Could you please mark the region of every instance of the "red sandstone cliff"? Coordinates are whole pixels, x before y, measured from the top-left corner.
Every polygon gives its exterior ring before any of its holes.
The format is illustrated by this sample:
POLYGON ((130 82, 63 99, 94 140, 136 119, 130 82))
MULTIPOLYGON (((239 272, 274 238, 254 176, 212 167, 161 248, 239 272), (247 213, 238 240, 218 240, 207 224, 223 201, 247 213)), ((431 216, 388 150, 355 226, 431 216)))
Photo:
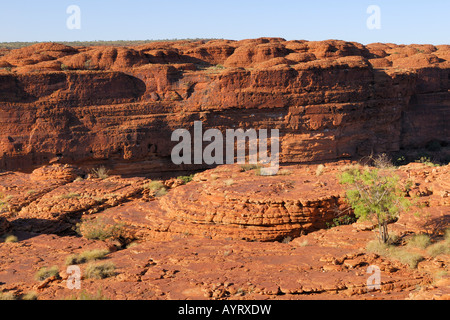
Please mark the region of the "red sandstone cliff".
POLYGON ((332 160, 424 146, 435 140, 445 145, 450 142, 449 122, 450 116, 450 46, 375 44, 368 45, 332 40, 320 42, 290 41, 263 38, 239 41, 230 40, 159 42, 132 47, 70 47, 58 44, 40 44, 16 50, 3 51, 0 62, 0 169, 29 171, 40 165, 55 161, 86 166, 106 164, 115 172, 132 174, 176 170, 170 160, 170 152, 175 143, 170 141, 172 131, 179 128, 191 128, 194 121, 202 120, 205 130, 212 127, 224 130, 228 128, 279 128, 281 135, 281 162, 296 162, 332 160))

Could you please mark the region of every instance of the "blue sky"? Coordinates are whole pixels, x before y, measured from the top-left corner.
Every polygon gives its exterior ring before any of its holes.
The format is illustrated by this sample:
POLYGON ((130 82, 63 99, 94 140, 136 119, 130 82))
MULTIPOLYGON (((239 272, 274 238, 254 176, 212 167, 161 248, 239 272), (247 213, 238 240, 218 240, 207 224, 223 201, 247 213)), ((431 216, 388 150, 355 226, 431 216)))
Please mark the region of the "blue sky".
POLYGON ((367 44, 373 42, 449 44, 450 24, 450 0, 444 0, 370 0, 276 0, 192 0, 188 1, 174 0, 170 1, 136 0, 16 0, 3 1, 0 12, 0 42, 23 41, 132 40, 198 38, 223 38, 236 40, 266 36, 280 37, 290 40, 297 39, 314 40, 339 39, 367 44), (81 30, 71 30, 66 27, 66 21, 70 15, 65 12, 70 5, 78 5, 81 11, 81 30), (377 5, 381 10, 381 29, 369 30, 365 24, 370 15, 366 12, 369 5, 377 5))

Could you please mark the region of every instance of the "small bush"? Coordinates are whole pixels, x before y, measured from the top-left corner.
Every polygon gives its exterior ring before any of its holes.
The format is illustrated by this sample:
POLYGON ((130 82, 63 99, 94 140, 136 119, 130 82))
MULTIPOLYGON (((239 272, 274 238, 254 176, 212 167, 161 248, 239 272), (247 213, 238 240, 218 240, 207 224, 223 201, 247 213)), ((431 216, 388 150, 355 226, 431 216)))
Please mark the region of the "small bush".
POLYGON ((374 158, 373 162, 374 166, 380 169, 386 169, 391 168, 394 166, 391 159, 390 158, 387 154, 383 153, 374 158))
POLYGON ((152 191, 157 191, 163 188, 164 188, 164 184, 162 182, 158 181, 153 181, 151 182, 144 187, 147 189, 148 189, 152 191))
POLYGON ((424 164, 428 166, 434 167, 438 167, 439 165, 440 164, 436 164, 432 162, 430 157, 423 157, 425 156, 422 157, 415 161, 416 163, 420 163, 424 164))
POLYGON ((449 241, 443 241, 436 243, 428 247, 427 252, 430 255, 434 257, 445 254, 450 254, 450 246, 449 241))
POLYGON ((49 268, 45 267, 41 268, 36 274, 35 276, 36 280, 41 281, 47 280, 46 279, 54 276, 58 277, 59 275, 59 270, 57 266, 54 266, 49 268))
POLYGON ((158 181, 153 181, 151 182, 145 186, 146 189, 150 189, 149 190, 154 192, 155 197, 159 197, 163 196, 167 194, 167 190, 162 182, 158 181))
POLYGON ((82 236, 87 239, 92 240, 101 240, 103 241, 109 239, 117 239, 121 237, 123 232, 123 225, 119 224, 106 224, 102 219, 98 218, 94 220, 87 220, 77 225, 77 232, 82 236))
POLYGON ((292 241, 292 237, 288 236, 286 237, 282 240, 283 245, 284 244, 288 244, 292 241))
POLYGON ((409 239, 408 238, 407 244, 408 246, 416 248, 424 249, 428 247, 431 243, 430 237, 428 235, 422 234, 417 234, 419 235, 415 235, 409 239))
POLYGON ((399 183, 400 177, 391 173, 382 172, 377 168, 372 169, 366 168, 362 169, 357 167, 346 171, 340 176, 340 183, 349 185, 350 187, 346 192, 346 199, 353 209, 355 215, 358 220, 368 220, 376 218, 378 223, 378 238, 380 242, 388 243, 389 239, 388 224, 409 208, 411 204, 405 196, 404 192, 399 183))
POLYGON ((192 181, 195 175, 193 173, 192 175, 186 176, 180 176, 176 179, 182 180, 184 185, 185 184, 186 184, 192 181))
POLYGON ((16 236, 12 235, 8 235, 8 237, 7 235, 4 241, 6 243, 13 243, 18 242, 18 238, 16 236))
POLYGON ((115 269, 116 269, 114 264, 110 262, 105 262, 107 263, 93 264, 88 265, 85 271, 85 277, 88 279, 103 279, 114 276, 116 274, 115 269))
POLYGON ((88 262, 105 258, 105 256, 110 252, 107 250, 103 250, 97 249, 90 251, 86 251, 80 254, 74 254, 69 256, 66 260, 66 265, 73 265, 80 264, 88 262))
POLYGON ((384 257, 396 260, 403 264, 406 264, 412 269, 416 268, 419 262, 425 258, 419 254, 407 251, 396 247, 389 244, 376 241, 372 241, 367 244, 366 250, 369 252, 372 252, 384 257))
POLYGON ((390 245, 386 243, 382 243, 378 241, 372 241, 367 244, 366 249, 368 252, 375 253, 381 256, 387 256, 391 247, 390 245))
POLYGON ((166 188, 165 188, 158 190, 155 195, 155 197, 161 197, 165 196, 168 192, 166 188))
POLYGON ((343 215, 333 219, 331 223, 329 223, 327 222, 326 224, 328 228, 331 228, 343 225, 350 225, 356 222, 357 221, 356 217, 349 215, 343 215))
POLYGON ((21 300, 38 300, 38 296, 36 292, 30 292, 26 294, 21 297, 21 300))
POLYGON ((109 170, 108 170, 103 166, 98 167, 100 168, 92 169, 92 174, 98 178, 103 180, 109 177, 109 170))
POLYGON ((393 259, 397 260, 403 264, 407 264, 411 269, 415 269, 420 261, 424 260, 423 256, 419 254, 410 252, 409 251, 395 248, 394 248, 390 250, 390 255, 393 259))

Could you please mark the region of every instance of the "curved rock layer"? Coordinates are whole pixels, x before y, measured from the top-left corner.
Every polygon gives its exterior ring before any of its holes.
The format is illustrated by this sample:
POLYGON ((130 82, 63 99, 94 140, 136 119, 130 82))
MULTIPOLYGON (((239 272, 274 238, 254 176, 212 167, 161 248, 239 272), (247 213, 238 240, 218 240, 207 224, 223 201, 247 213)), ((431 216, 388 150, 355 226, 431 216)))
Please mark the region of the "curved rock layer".
POLYGON ((137 238, 157 238, 162 239, 183 235, 199 236, 208 238, 259 241, 274 241, 297 237, 304 233, 324 228, 338 215, 344 204, 339 194, 341 189, 335 177, 338 171, 332 168, 320 177, 316 177, 313 170, 295 170, 295 174, 287 176, 257 176, 254 170, 242 172, 240 166, 224 166, 196 175, 195 181, 171 190, 169 194, 154 201, 123 204, 119 207, 109 209, 99 215, 112 219, 135 229, 137 238))
POLYGON ((39 44, 16 50, 3 50, 0 54, 0 124, 3 130, 0 134, 0 169, 29 171, 43 164, 62 163, 88 167, 107 165, 114 173, 131 174, 194 169, 202 166, 174 166, 169 157, 175 143, 170 140, 173 130, 181 128, 192 129, 194 121, 202 120, 204 129, 217 128, 224 132, 227 128, 258 129, 279 129, 281 136, 281 162, 325 161, 426 146, 432 142, 443 146, 449 143, 450 132, 447 123, 450 108, 450 46, 375 44, 364 46, 357 43, 332 40, 319 42, 291 41, 275 38, 263 38, 238 41, 227 40, 160 42, 128 47, 73 47, 52 43, 39 44))
MULTIPOLYGON (((0 175, 0 237, 11 229, 15 232, 22 231, 65 235, 72 234, 79 223, 91 219, 107 227, 113 224, 121 226, 121 236, 127 243, 135 239, 168 240, 187 237, 213 239, 259 241, 285 241, 335 224, 334 219, 348 213, 338 175, 348 168, 348 163, 330 163, 325 166, 299 165, 284 167, 277 176, 261 176, 256 169, 244 171, 240 165, 221 166, 195 175, 194 180, 184 185, 177 179, 169 179, 164 184, 170 189, 166 195, 151 189, 151 180, 137 177, 133 178, 110 176, 102 179, 90 175, 85 179, 74 177, 79 171, 76 167, 65 165, 54 165, 35 170, 32 174, 7 172, 0 175)), ((401 215, 396 228, 432 234, 439 233, 449 225, 450 187, 450 166, 435 167, 428 164, 413 163, 395 170, 401 178, 401 184, 412 186, 405 190, 412 199, 422 204, 401 215)))

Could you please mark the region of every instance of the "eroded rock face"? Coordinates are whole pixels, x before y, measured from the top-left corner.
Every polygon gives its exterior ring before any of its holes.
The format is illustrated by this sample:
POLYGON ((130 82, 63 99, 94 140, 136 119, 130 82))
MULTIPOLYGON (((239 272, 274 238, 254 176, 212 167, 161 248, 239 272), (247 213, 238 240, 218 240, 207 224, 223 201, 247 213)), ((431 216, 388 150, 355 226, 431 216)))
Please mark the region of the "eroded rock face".
POLYGON ((88 168, 104 164, 115 173, 131 174, 192 169, 188 167, 173 166, 169 154, 176 143, 170 141, 172 131, 179 128, 192 128, 194 121, 202 120, 204 128, 280 129, 281 138, 281 162, 295 162, 333 160, 425 146, 433 140, 448 144, 450 135, 446 121, 449 117, 449 46, 374 44, 364 46, 357 43, 332 40, 319 42, 291 41, 275 38, 262 38, 239 41, 220 40, 202 41, 157 42, 133 47, 83 47, 73 48, 57 44, 39 44, 17 50, 3 51, 0 60, 0 124, 4 130, 0 134, 0 164, 2 169, 30 171, 40 165, 54 162, 74 164, 88 168))

